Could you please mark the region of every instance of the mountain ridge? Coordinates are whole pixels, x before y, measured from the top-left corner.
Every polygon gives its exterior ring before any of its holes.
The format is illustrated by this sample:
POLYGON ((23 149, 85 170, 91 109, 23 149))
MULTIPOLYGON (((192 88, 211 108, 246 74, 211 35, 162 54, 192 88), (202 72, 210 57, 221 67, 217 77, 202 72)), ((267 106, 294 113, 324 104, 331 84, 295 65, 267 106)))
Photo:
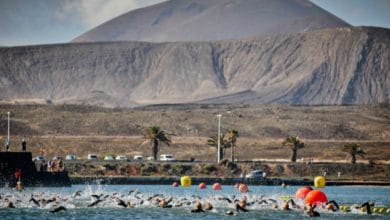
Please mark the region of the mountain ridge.
POLYGON ((142 105, 166 103, 273 103, 314 105, 363 104, 390 103, 390 77, 388 76, 390 55, 390 30, 381 28, 357 27, 320 30, 312 32, 282 35, 244 40, 228 40, 213 42, 192 42, 158 43, 137 42, 83 43, 22 47, 0 48, 0 99, 4 101, 19 99, 38 99, 49 100, 54 103, 90 104, 112 107, 129 107, 142 105))

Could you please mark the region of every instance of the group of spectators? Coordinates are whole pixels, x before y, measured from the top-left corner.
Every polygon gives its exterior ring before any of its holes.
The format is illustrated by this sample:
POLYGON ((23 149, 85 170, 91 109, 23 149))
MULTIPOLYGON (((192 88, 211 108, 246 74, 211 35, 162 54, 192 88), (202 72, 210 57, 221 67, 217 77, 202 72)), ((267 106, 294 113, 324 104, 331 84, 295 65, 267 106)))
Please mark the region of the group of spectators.
POLYGON ((39 168, 40 173, 41 172, 46 172, 44 171, 51 172, 62 172, 64 171, 64 167, 63 163, 61 159, 58 159, 54 160, 50 160, 46 163, 45 161, 41 161, 39 168))

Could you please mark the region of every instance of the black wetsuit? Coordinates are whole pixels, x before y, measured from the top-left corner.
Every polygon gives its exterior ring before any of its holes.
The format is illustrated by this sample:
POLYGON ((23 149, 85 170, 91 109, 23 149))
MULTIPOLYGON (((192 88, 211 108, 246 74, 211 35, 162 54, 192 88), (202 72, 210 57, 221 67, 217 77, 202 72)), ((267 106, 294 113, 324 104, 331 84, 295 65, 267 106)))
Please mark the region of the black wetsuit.
POLYGON ((238 212, 242 211, 243 212, 249 212, 249 210, 248 210, 243 207, 242 207, 238 204, 236 204, 236 211, 238 212))

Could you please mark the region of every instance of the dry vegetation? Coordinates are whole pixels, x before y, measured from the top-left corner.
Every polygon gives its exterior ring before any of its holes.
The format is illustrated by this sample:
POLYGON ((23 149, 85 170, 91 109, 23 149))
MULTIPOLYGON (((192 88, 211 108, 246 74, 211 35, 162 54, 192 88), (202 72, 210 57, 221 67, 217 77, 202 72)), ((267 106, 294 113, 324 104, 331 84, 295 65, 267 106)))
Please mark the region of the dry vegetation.
MULTIPOLYGON (((261 106, 239 105, 235 106, 189 105, 173 105, 153 106, 131 109, 111 109, 87 106, 61 105, 0 105, 0 133, 4 142, 7 134, 6 112, 11 111, 11 150, 20 150, 20 141, 23 136, 27 137, 28 147, 34 155, 43 154, 49 157, 56 155, 62 156, 72 153, 84 158, 88 153, 111 154, 123 154, 131 157, 136 154, 151 155, 150 143, 145 143, 142 134, 144 127, 155 125, 172 134, 173 143, 170 147, 162 146, 160 152, 174 154, 177 159, 186 160, 192 157, 199 161, 215 161, 216 149, 207 145, 207 137, 217 133, 217 113, 222 113, 222 131, 232 128, 238 130, 240 136, 237 143, 237 160, 285 160, 289 159, 290 151, 281 146, 282 139, 289 135, 298 134, 307 146, 298 152, 298 158, 307 158, 311 157, 315 160, 345 161, 350 159, 340 150, 345 142, 359 142, 367 154, 366 159, 377 163, 389 161, 390 155, 390 106, 285 106, 275 105, 261 106)), ((229 156, 229 149, 225 155, 229 156)))

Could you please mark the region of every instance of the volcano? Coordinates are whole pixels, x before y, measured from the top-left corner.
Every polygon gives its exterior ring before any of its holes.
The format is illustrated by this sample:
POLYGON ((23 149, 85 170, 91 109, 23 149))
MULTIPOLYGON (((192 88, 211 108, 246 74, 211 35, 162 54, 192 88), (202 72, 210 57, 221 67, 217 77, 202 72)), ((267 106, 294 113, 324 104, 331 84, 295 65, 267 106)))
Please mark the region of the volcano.
POLYGON ((181 41, 208 41, 232 39, 238 39, 290 33, 299 33, 328 28, 345 27, 350 25, 307 0, 171 0, 155 5, 128 12, 105 23, 89 31, 74 39, 72 42, 92 42, 125 41, 170 42, 181 41))

